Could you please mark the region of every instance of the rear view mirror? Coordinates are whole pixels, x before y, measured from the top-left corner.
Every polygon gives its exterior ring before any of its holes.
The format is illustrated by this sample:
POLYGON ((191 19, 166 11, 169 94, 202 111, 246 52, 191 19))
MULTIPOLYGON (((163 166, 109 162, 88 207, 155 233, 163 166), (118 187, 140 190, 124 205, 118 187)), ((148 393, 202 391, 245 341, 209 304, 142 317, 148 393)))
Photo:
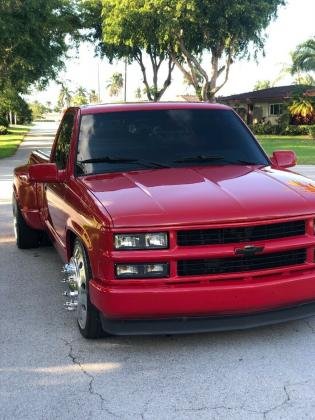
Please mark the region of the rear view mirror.
POLYGON ((283 150, 279 151, 274 151, 272 156, 270 159, 272 163, 272 165, 277 167, 280 168, 287 168, 295 166, 297 162, 297 158, 295 152, 287 150, 283 150))
POLYGON ((59 171, 57 165, 54 163, 44 163, 40 164, 36 164, 29 166, 29 176, 31 181, 35 182, 50 183, 54 183, 63 182, 64 175, 64 171, 59 171))

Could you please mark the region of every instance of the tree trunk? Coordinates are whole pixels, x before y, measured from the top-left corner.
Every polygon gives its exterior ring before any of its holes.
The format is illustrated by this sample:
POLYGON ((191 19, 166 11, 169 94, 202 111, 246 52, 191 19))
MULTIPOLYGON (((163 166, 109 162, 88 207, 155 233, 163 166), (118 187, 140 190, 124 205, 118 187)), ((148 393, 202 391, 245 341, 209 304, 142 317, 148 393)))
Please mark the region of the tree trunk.
POLYGON ((182 40, 180 40, 179 44, 182 60, 179 60, 173 52, 172 57, 173 61, 178 68, 179 68, 190 85, 194 87, 196 94, 201 101, 210 102, 215 102, 215 96, 220 89, 224 86, 228 79, 230 67, 232 63, 232 50, 226 51, 226 57, 225 64, 220 67, 219 62, 224 52, 224 47, 219 47, 211 51, 211 70, 209 75, 201 65, 200 60, 187 50, 182 40), (224 76, 223 81, 218 85, 219 76, 224 76))

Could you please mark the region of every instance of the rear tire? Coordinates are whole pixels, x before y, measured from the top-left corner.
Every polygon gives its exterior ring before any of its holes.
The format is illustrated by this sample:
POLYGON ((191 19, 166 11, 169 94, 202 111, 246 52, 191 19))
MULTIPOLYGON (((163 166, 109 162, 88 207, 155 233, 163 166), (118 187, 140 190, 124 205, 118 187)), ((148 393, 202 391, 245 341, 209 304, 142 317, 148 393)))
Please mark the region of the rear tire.
POLYGON ((24 249, 37 248, 40 244, 41 232, 37 230, 30 228, 26 223, 23 216, 21 211, 18 206, 15 197, 13 197, 13 212, 14 220, 13 218, 14 225, 14 229, 16 244, 19 249, 24 249))
POLYGON ((74 243, 72 261, 76 267, 76 277, 78 293, 77 322, 80 332, 83 337, 90 339, 98 338, 106 335, 102 329, 99 312, 95 306, 91 303, 89 295, 89 281, 92 277, 90 265, 87 253, 82 243, 77 238, 74 243))

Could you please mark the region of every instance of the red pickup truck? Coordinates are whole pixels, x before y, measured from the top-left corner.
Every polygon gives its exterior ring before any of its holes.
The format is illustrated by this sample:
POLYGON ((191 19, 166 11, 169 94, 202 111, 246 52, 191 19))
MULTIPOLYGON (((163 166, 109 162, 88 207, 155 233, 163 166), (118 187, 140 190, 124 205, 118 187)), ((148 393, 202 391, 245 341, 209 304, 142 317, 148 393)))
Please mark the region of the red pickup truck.
POLYGON ((288 170, 296 161, 294 152, 278 151, 268 158, 252 134, 234 111, 225 106, 209 104, 150 103, 146 104, 102 105, 70 108, 65 112, 49 157, 39 151, 32 152, 28 164, 15 169, 13 199, 14 224, 18 248, 39 247, 47 233, 65 263, 66 282, 69 286, 67 308, 76 310, 78 326, 83 336, 91 338, 106 334, 148 334, 213 331, 245 328, 305 317, 315 313, 315 185, 308 179, 288 170))

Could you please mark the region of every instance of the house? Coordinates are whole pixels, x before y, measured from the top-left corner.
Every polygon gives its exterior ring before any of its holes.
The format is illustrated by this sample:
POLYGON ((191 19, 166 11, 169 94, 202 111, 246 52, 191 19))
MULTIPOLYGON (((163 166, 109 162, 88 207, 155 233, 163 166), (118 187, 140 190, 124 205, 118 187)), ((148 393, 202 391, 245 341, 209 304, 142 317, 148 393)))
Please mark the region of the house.
POLYGON ((293 100, 299 96, 311 97, 315 97, 315 87, 303 85, 291 85, 287 86, 280 86, 249 92, 217 98, 217 102, 231 106, 249 125, 258 122, 265 122, 269 121, 272 125, 278 123, 278 118, 283 114, 287 107, 293 100))

